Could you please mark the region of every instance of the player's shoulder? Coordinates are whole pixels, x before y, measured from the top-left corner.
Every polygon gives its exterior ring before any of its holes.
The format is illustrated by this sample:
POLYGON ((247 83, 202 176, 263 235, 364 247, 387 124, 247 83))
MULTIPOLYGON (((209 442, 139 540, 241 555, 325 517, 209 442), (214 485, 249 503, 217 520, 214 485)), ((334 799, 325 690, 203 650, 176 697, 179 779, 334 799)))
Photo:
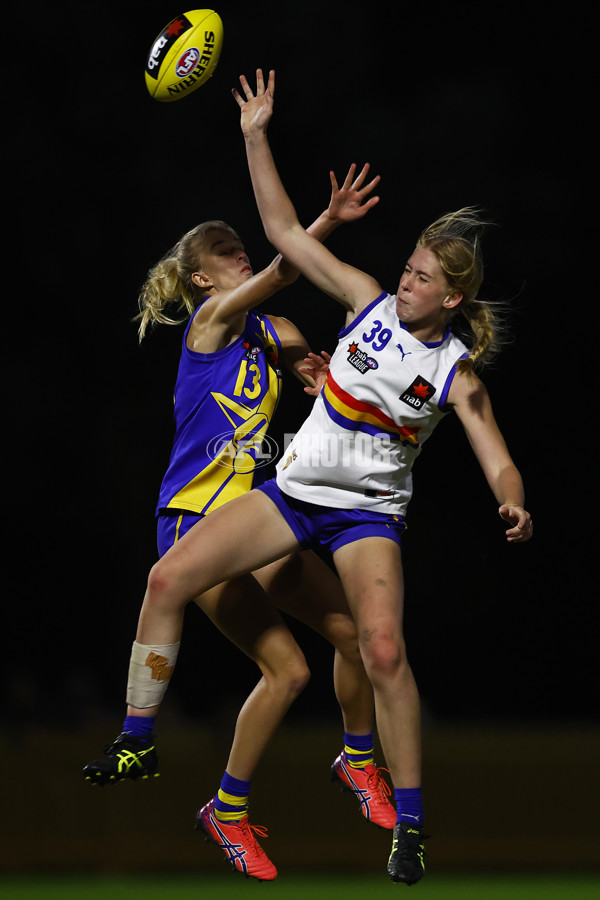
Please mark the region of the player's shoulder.
POLYGON ((263 314, 262 317, 267 320, 275 331, 280 341, 284 344, 289 341, 295 340, 300 334, 299 329, 288 319, 284 317, 271 314, 263 314))
POLYGON ((457 369, 451 384, 448 395, 448 401, 450 405, 455 407, 472 405, 478 401, 487 397, 487 390, 484 383, 472 369, 457 369))

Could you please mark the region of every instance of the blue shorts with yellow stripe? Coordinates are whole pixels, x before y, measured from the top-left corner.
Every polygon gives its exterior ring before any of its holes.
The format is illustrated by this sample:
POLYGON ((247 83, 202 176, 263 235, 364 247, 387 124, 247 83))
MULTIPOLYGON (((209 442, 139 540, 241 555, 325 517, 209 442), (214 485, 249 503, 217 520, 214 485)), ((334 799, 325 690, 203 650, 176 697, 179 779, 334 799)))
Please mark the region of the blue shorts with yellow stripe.
POLYGON ((157 543, 159 556, 162 557, 169 549, 172 546, 204 516, 197 513, 187 512, 182 510, 162 511, 157 518, 157 543))

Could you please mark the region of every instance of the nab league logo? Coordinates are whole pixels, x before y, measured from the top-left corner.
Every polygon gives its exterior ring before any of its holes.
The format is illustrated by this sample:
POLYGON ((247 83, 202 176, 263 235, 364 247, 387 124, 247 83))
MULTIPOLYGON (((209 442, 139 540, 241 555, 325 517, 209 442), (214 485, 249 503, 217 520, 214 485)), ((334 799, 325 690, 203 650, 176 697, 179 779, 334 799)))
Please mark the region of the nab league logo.
POLYGON ((243 346, 245 353, 246 359, 254 362, 258 362, 258 357, 260 353, 263 349, 263 345, 253 345, 248 341, 244 341, 243 346))
POLYGON ((360 349, 357 342, 352 342, 348 348, 348 362, 362 374, 364 374, 370 370, 374 370, 378 368, 378 362, 373 358, 368 356, 366 352, 360 349))
POLYGON ((436 392, 436 388, 423 378, 421 376, 417 376, 410 386, 398 398, 416 410, 420 410, 427 401, 431 399, 436 392))

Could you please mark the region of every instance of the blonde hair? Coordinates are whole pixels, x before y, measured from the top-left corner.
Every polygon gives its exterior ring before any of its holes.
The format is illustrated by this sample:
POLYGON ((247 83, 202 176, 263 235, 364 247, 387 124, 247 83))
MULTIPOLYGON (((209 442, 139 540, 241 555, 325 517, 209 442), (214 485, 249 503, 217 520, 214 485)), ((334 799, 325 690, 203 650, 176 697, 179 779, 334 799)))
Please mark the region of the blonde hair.
POLYGON ((453 212, 445 214, 423 230, 416 245, 434 252, 451 290, 462 294, 462 300, 453 312, 453 316, 462 315, 468 327, 472 341, 468 358, 459 362, 458 369, 464 372, 489 363, 496 355, 504 342, 503 326, 495 310, 489 302, 478 299, 477 294, 483 281, 484 270, 481 249, 481 239, 486 226, 492 223, 481 217, 480 210, 475 207, 465 207, 453 212))
POLYGON ((150 269, 138 297, 139 312, 134 319, 139 320, 138 335, 141 343, 149 327, 157 323, 172 325, 180 324, 190 317, 202 299, 203 291, 192 281, 192 275, 202 267, 201 256, 206 244, 206 235, 214 231, 225 230, 239 240, 237 232, 222 220, 211 220, 198 225, 186 233, 170 251, 155 265, 150 269), (186 311, 183 316, 175 317, 164 310, 174 305, 177 311, 186 311))

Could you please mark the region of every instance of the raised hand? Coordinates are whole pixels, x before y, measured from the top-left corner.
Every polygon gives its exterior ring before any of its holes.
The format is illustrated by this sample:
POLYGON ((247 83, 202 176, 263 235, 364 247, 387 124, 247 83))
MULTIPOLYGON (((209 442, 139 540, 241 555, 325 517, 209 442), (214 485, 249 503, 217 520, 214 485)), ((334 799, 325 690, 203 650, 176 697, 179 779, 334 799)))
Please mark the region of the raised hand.
POLYGON ((275 84, 275 74, 272 69, 269 73, 267 87, 265 88, 262 69, 257 69, 256 76, 256 95, 252 90, 245 76, 240 75, 240 83, 244 98, 236 88, 232 89, 232 93, 241 109, 241 118, 240 123, 245 138, 254 131, 265 131, 272 115, 275 84))
POLYGON ((311 377, 315 383, 314 387, 305 386, 304 390, 307 394, 317 397, 325 383, 331 358, 331 355, 322 350, 320 356, 311 352, 308 355, 304 360, 304 366, 299 368, 299 371, 311 377))
POLYGON ((329 217, 340 222, 351 222, 361 218, 374 206, 378 203, 380 198, 376 195, 366 199, 380 181, 380 175, 375 176, 368 184, 363 185, 370 169, 370 164, 366 163, 355 179, 356 164, 352 164, 341 187, 339 187, 334 171, 330 171, 330 176, 332 191, 328 212, 329 217))

